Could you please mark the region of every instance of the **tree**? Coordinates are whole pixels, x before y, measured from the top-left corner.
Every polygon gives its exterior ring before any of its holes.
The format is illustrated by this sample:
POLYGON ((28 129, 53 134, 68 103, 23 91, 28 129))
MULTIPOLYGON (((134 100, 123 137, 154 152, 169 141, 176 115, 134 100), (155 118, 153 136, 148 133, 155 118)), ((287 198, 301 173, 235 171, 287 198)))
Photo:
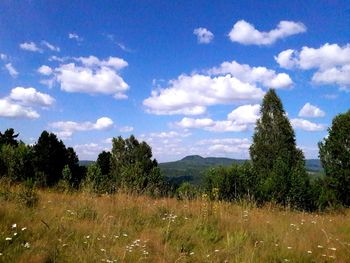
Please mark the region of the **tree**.
POLYGON ((67 152, 64 143, 60 140, 58 140, 56 135, 52 133, 48 133, 47 131, 43 131, 39 138, 37 143, 33 146, 35 158, 35 169, 38 176, 43 182, 45 185, 52 186, 58 182, 62 177, 62 171, 64 167, 68 163, 67 156, 67 152))
POLYGON ((119 136, 118 138, 113 138, 113 145, 111 155, 111 175, 118 186, 132 191, 139 192, 156 191, 164 180, 159 170, 157 161, 154 158, 152 161, 152 151, 150 146, 145 142, 139 142, 132 134, 129 138, 125 139, 119 136))
POLYGON ((5 131, 3 135, 0 131, 0 146, 3 145, 19 146, 18 145, 18 141, 16 139, 19 135, 20 134, 15 134, 14 130, 15 129, 11 128, 5 131))
POLYGON ((257 121, 253 138, 253 142, 250 148, 250 155, 252 160, 253 168, 258 177, 259 184, 256 198, 260 201, 272 201, 285 205, 293 198, 294 191, 291 191, 292 184, 302 179, 306 185, 309 181, 304 167, 304 156, 301 150, 296 147, 296 143, 294 131, 286 115, 281 101, 273 89, 271 89, 264 96, 260 111, 261 117, 257 121), (298 171, 292 175, 298 168, 298 171))
POLYGON ((333 120, 331 128, 328 129, 329 135, 323 141, 319 143, 319 154, 321 162, 328 180, 328 187, 333 190, 337 200, 342 204, 346 206, 350 206, 350 110, 345 113, 337 115, 333 120))
POLYGON ((110 171, 110 167, 111 153, 109 152, 103 151, 98 155, 97 162, 97 166, 98 164, 100 168, 103 175, 109 175, 110 171))

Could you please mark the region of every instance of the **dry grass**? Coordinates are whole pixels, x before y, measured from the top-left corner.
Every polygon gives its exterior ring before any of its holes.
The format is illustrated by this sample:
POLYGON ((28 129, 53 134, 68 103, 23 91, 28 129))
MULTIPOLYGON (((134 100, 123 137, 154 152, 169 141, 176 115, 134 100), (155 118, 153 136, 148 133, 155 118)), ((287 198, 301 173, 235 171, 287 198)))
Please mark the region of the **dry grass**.
POLYGON ((8 201, 0 198, 0 262, 350 262, 350 224, 349 209, 342 214, 311 214, 281 210, 275 207, 257 208, 242 204, 241 205, 215 202, 210 202, 206 200, 180 201, 173 199, 153 199, 143 196, 133 196, 125 194, 118 194, 111 196, 96 196, 82 193, 64 194, 40 190, 38 207, 28 208, 12 200, 8 201))

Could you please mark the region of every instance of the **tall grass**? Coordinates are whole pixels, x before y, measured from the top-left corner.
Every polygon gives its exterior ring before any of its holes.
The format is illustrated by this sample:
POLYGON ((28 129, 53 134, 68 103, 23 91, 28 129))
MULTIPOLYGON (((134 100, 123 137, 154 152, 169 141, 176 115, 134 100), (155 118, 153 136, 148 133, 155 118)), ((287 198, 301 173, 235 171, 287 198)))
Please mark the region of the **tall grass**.
MULTIPOLYGON (((258 208, 245 204, 236 204, 221 202, 211 202, 205 198, 189 201, 180 201, 168 198, 154 199, 144 196, 135 196, 126 194, 104 195, 99 196, 88 193, 60 193, 47 190, 38 190, 37 206, 27 206, 13 198, 6 198, 0 195, 0 262, 350 262, 350 214, 348 209, 341 214, 313 214, 284 210, 274 206, 258 208)), ((14 196, 24 189, 12 185, 6 194, 14 196)))

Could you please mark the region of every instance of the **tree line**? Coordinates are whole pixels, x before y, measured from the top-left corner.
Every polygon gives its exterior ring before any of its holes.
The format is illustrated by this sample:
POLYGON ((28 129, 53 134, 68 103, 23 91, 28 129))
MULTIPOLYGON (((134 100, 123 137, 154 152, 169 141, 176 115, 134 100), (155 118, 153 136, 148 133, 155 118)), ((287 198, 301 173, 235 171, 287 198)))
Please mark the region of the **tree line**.
POLYGON ((329 134, 319 145, 319 153, 325 176, 312 181, 305 168, 305 160, 303 152, 296 145, 295 134, 280 99, 274 90, 269 90, 263 99, 260 112, 261 117, 257 121, 253 137, 253 142, 249 149, 251 160, 241 165, 235 164, 230 167, 223 167, 213 168, 208 170, 203 184, 198 188, 186 183, 178 187, 167 182, 159 169, 157 161, 152 157, 151 147, 145 142, 140 142, 132 135, 128 138, 117 137, 112 139, 112 148, 110 152, 104 151, 99 154, 96 162, 86 168, 79 165, 79 159, 73 148, 67 146, 53 134, 44 130, 34 145, 29 145, 17 140, 18 136, 12 128, 0 134, 0 176, 15 182, 32 181, 39 187, 56 187, 70 190, 82 188, 97 193, 113 193, 117 191, 125 191, 140 194, 150 194, 154 196, 169 195, 176 196, 181 199, 194 198, 204 192, 209 198, 228 201, 247 200, 252 201, 259 205, 271 202, 284 206, 288 206, 298 209, 311 211, 324 208, 350 205, 350 110, 333 118, 332 126, 328 130, 329 134))

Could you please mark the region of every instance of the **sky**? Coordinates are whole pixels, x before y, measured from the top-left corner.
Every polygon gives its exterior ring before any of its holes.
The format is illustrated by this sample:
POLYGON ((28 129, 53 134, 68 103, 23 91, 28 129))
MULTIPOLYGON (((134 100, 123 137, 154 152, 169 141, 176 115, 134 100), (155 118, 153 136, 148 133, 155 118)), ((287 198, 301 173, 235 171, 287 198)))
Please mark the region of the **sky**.
POLYGON ((249 157, 249 150, 256 121, 259 117, 262 98, 269 88, 275 89, 295 130, 297 143, 307 158, 318 158, 318 142, 325 137, 334 117, 350 109, 350 1, 138 1, 134 0, 122 1, 68 1, 2 0, 0 4, 0 132, 12 127, 20 134, 19 138, 29 144, 34 144, 43 130, 53 132, 68 146, 73 146, 81 160, 95 160, 101 151, 111 149, 111 138, 121 136, 126 138, 133 134, 141 141, 146 141, 152 148, 154 157, 161 162, 177 160, 191 154, 244 159, 249 157))

